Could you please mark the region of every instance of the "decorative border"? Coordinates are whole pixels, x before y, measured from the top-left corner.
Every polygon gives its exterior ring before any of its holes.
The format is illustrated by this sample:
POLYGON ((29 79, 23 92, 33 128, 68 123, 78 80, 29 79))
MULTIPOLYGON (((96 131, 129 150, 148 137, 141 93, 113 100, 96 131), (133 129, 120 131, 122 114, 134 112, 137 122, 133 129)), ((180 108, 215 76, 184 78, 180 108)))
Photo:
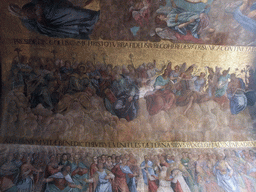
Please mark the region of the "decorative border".
POLYGON ((39 46, 66 46, 88 47, 117 48, 121 48, 144 49, 154 49, 177 50, 189 50, 218 51, 222 51, 229 52, 227 51, 236 52, 256 52, 256 47, 252 46, 242 46, 222 45, 200 44, 175 43, 166 40, 161 40, 160 42, 140 41, 125 41, 103 40, 80 40, 60 39, 56 38, 52 39, 38 38, 7 38, 0 40, 0 44, 5 45, 13 45, 18 46, 22 45, 39 46))
POLYGON ((188 148, 186 149, 195 148, 247 148, 256 147, 256 140, 254 141, 231 141, 209 142, 181 142, 177 141, 171 142, 115 142, 111 142, 107 141, 105 142, 77 141, 72 141, 48 139, 39 139, 27 138, 7 137, 3 137, 5 138, 0 138, 0 143, 5 144, 19 144, 38 145, 61 146, 69 146, 76 147, 74 146, 86 147, 109 148, 188 148))

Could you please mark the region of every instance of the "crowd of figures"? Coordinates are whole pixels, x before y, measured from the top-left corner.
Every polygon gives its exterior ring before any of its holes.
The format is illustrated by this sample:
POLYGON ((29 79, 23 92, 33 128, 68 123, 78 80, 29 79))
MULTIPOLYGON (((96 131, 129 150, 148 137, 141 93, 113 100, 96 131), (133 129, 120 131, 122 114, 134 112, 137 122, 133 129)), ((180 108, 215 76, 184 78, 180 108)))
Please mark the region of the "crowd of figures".
POLYGON ((192 191, 209 192, 224 191, 229 192, 252 191, 256 191, 255 180, 255 152, 251 150, 249 151, 224 150, 224 152, 214 153, 208 153, 194 154, 187 152, 183 152, 179 155, 165 154, 153 155, 155 156, 146 155, 140 166, 142 168, 143 178, 145 183, 148 187, 148 191, 165 192, 169 191, 180 192, 188 192, 192 191))
MULTIPOLYGON (((137 116, 139 108, 139 98, 146 98, 147 110, 150 115, 154 115, 163 110, 168 110, 176 106, 184 106, 184 113, 185 115, 194 103, 201 103, 209 100, 213 100, 220 104, 221 108, 226 109, 230 106, 231 114, 237 114, 246 108, 248 105, 253 106, 256 100, 255 91, 256 76, 254 70, 249 66, 241 72, 237 71, 243 78, 237 77, 235 73, 229 74, 230 69, 223 70, 217 66, 215 69, 207 67, 200 71, 196 65, 188 66, 184 63, 173 67, 171 61, 166 65, 162 64, 161 70, 157 68, 156 61, 141 64, 137 68, 132 64, 117 66, 110 64, 89 61, 80 63, 76 62, 64 61, 60 59, 55 59, 32 57, 28 59, 24 56, 14 57, 12 64, 9 81, 12 89, 16 95, 22 94, 24 103, 29 103, 31 109, 35 108, 40 104, 45 108, 57 113, 60 113, 68 110, 68 99, 72 97, 81 97, 90 102, 89 98, 94 94, 103 99, 106 109, 112 114, 120 118, 124 118, 128 121, 133 120, 137 116)), ((14 100, 14 103, 10 102, 7 110, 16 112, 16 110, 11 108, 16 105, 14 100)))
MULTIPOLYGON (((152 27, 150 32, 150 36, 156 35, 163 39, 180 40, 185 40, 195 42, 201 42, 199 39, 203 33, 204 41, 209 41, 209 37, 216 30, 210 27, 210 20, 208 15, 212 1, 211 0, 207 1, 201 0, 196 1, 192 0, 186 0, 181 2, 173 0, 160 1, 154 4, 152 1, 146 0, 141 1, 131 1, 131 6, 129 10, 131 12, 132 18, 136 21, 139 26, 143 27, 143 25, 149 25, 149 21, 150 17, 153 19, 152 23, 154 23, 152 27)), ((131 28, 131 31, 133 31, 137 28, 131 28)))
POLYGON ((29 192, 33 191, 56 192, 60 191, 79 192, 135 192, 139 191, 160 192, 223 192, 229 192, 256 191, 256 154, 254 150, 245 149, 235 150, 225 149, 224 151, 210 150, 193 153, 185 151, 180 151, 169 149, 164 152, 146 153, 143 160, 143 156, 137 156, 133 153, 111 154, 104 154, 93 156, 91 153, 82 151, 73 153, 58 153, 50 151, 22 152, 11 151, 1 156, 0 175, 0 191, 5 192, 29 192))
POLYGON ((209 27, 210 25, 208 14, 212 0, 184 0, 182 4, 177 1, 171 0, 162 1, 160 0, 155 1, 149 0, 130 0, 127 2, 118 3, 113 0, 109 0, 102 3, 101 7, 103 15, 95 30, 94 26, 99 19, 100 12, 82 8, 93 1, 82 2, 81 0, 64 0, 57 2, 46 0, 39 1, 32 1, 20 7, 15 4, 9 4, 9 12, 20 19, 25 27, 30 30, 51 37, 87 39, 88 39, 94 28, 93 35, 98 38, 103 36, 106 39, 122 39, 131 40, 143 32, 146 38, 158 38, 153 36, 158 36, 163 39, 180 40, 185 40, 195 42, 203 42, 198 39, 205 30, 208 35, 213 33, 215 30, 209 27), (116 11, 114 5, 117 5, 118 13, 122 17, 118 19, 119 23, 113 17, 116 11), (121 29, 116 31, 117 26, 122 23, 121 29), (72 20, 68 17, 68 15, 73 15, 72 20), (111 11, 109 14, 109 6, 111 6, 111 11), (113 24, 114 29, 110 28, 113 24), (106 30, 107 27, 108 31, 104 34, 106 30))
MULTIPOLYGON (((8 9, 11 15, 18 17, 27 29, 50 37, 88 39, 121 40, 145 40, 158 41, 161 39, 183 42, 223 44, 232 42, 236 44, 237 39, 232 39, 233 33, 237 33, 237 30, 232 28, 231 23, 235 21, 235 25, 239 24, 245 29, 253 33, 247 33, 250 37, 255 31, 255 4, 253 0, 236 1, 232 3, 225 3, 218 1, 208 0, 132 0, 119 2, 115 0, 107 0, 100 3, 100 11, 95 11, 84 8, 92 2, 92 0, 85 1, 79 0, 64 0, 55 2, 50 0, 32 0, 21 7, 16 4, 9 4, 8 9), (228 33, 222 32, 226 26, 222 23, 222 17, 220 17, 223 13, 233 15, 234 19, 230 20, 228 33), (222 5, 222 9, 217 8, 222 5)), ((251 38, 250 41, 243 39, 248 43, 245 45, 252 45, 251 38)))
POLYGON ((199 0, 155 0, 157 1, 149 0, 131 0, 124 2, 119 2, 115 0, 108 0, 101 3, 101 17, 98 24, 93 31, 92 37, 97 39, 101 38, 107 40, 147 40, 158 41, 161 39, 165 39, 177 41, 182 41, 198 43, 207 42, 212 42, 216 43, 215 34, 215 30, 212 26, 208 15, 213 0, 199 0), (112 19, 119 15, 118 19, 112 19))
POLYGON ((92 39, 117 40, 159 41, 162 39, 170 40, 175 42, 200 43, 227 45, 233 44, 242 45, 253 45, 251 38, 255 32, 254 26, 255 20, 255 4, 253 4, 253 0, 235 1, 231 3, 214 0, 130 0, 125 2, 121 2, 114 0, 107 0, 101 3, 101 17, 93 32, 92 39), (240 30, 233 28, 232 24, 237 25, 241 24, 240 30), (241 39, 242 33, 247 33, 248 39, 242 38, 241 39), (225 14, 225 20, 228 24, 228 26, 223 23, 223 14, 225 14), (230 29, 226 32, 219 30, 227 27, 230 29), (239 31, 243 28, 247 30, 239 31), (240 34, 235 36, 236 33, 240 34))

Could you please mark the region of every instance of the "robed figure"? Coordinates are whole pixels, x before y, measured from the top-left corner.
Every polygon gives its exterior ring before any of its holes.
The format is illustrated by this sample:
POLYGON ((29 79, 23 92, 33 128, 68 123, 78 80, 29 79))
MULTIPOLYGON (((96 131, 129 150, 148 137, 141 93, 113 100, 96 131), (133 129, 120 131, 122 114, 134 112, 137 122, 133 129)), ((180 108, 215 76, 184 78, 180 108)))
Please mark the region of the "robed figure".
POLYGON ((50 37, 66 38, 89 39, 89 35, 91 34, 95 24, 98 21, 100 13, 99 11, 95 11, 74 6, 70 1, 66 0, 33 0, 26 4, 21 8, 18 5, 12 4, 9 5, 9 10, 13 15, 18 16, 21 20, 24 26, 28 29, 50 37))
POLYGON ((111 171, 115 176, 113 187, 114 192, 120 192, 118 191, 127 192, 137 192, 135 178, 136 174, 133 174, 130 169, 127 165, 127 161, 125 158, 122 163, 117 164, 111 171))
POLYGON ((148 186, 148 191, 151 192, 156 192, 158 188, 157 183, 156 185, 156 180, 154 176, 157 176, 153 168, 153 162, 149 160, 148 156, 145 156, 144 158, 145 160, 140 164, 142 165, 140 165, 143 176, 144 183, 148 186))
POLYGON ((124 118, 128 121, 130 121, 136 118, 138 113, 139 105, 138 101, 139 97, 139 91, 138 87, 132 79, 127 76, 123 75, 121 75, 115 79, 112 84, 110 88, 105 90, 106 97, 105 98, 105 105, 107 110, 114 115, 115 115, 120 118, 124 118))
POLYGON ((162 110, 166 111, 170 109, 172 109, 171 108, 175 102, 175 96, 172 91, 171 88, 170 80, 169 76, 170 72, 166 69, 164 72, 164 74, 157 77, 154 86, 154 91, 152 92, 147 92, 144 97, 146 99, 147 109, 149 113, 149 115, 154 115, 158 113, 162 110))

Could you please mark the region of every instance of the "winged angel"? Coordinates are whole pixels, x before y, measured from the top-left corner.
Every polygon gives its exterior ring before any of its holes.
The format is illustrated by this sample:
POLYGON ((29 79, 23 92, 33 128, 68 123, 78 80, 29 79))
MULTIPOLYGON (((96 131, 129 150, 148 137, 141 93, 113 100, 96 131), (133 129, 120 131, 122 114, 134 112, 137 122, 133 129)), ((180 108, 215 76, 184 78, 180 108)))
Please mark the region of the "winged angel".
MULTIPOLYGON (((11 14, 21 19, 24 26, 28 29, 50 37, 67 38, 85 39, 89 39, 89 35, 91 34, 95 24, 99 20, 100 11, 96 11, 88 9, 82 8, 82 6, 77 6, 68 0, 30 0, 32 1, 24 5, 20 8, 17 4, 10 4, 8 8, 11 14)), ((88 5, 94 0, 84 0, 83 7, 88 5)))

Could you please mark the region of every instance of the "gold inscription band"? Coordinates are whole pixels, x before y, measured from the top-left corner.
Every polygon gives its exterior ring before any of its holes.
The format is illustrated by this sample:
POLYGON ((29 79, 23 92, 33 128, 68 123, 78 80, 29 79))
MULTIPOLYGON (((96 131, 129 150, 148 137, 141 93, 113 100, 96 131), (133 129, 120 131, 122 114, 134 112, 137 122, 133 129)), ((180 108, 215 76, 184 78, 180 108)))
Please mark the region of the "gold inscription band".
POLYGON ((143 41, 141 42, 135 41, 137 42, 125 41, 111 41, 89 40, 91 41, 85 40, 77 40, 55 39, 41 39, 35 38, 37 39, 5 39, 1 41, 1 44, 10 45, 28 45, 51 46, 77 46, 92 47, 115 48, 124 48, 147 49, 167 49, 180 50, 184 49, 189 50, 193 50, 216 51, 220 51, 243 52, 256 52, 256 47, 244 46, 225 46, 215 45, 195 44, 191 44, 173 43, 168 41, 154 42, 147 42, 143 41))
POLYGON ((0 142, 3 144, 20 144, 39 145, 62 146, 75 146, 86 147, 109 148, 242 148, 249 147, 247 148, 256 147, 256 141, 236 141, 214 142, 103 142, 71 141, 56 140, 38 139, 31 139, 11 137, 7 137, 3 138, 0 138, 0 142))

